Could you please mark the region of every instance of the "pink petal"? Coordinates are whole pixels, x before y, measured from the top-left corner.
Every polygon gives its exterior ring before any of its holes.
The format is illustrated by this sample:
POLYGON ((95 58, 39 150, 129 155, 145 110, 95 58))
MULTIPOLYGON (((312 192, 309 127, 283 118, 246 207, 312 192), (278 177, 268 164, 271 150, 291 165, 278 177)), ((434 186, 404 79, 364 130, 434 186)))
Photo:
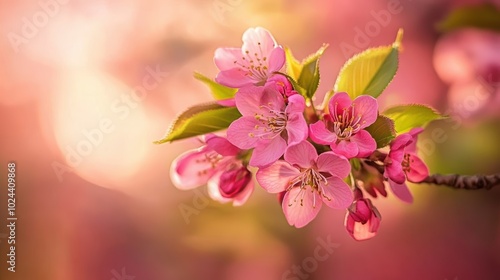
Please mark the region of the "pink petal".
POLYGON ((236 106, 239 112, 244 116, 249 116, 254 117, 256 112, 260 111, 260 107, 262 103, 262 98, 264 94, 264 87, 259 87, 251 85, 252 86, 246 86, 239 89, 235 96, 235 100, 236 106))
POLYGON ((408 145, 405 150, 407 152, 416 153, 417 149, 417 143, 418 135, 423 132, 424 129, 419 127, 415 128, 414 128, 409 131, 408 134, 412 136, 413 140, 414 141, 409 144, 408 145))
POLYGON ((310 186, 306 186, 306 189, 302 189, 298 187, 293 188, 285 194, 282 205, 282 209, 289 224, 298 228, 304 227, 316 217, 320 210, 322 205, 321 199, 316 191, 311 191, 310 186))
POLYGON ((278 136, 268 142, 259 142, 254 150, 249 164, 256 167, 263 167, 273 163, 277 161, 284 153, 287 146, 286 141, 282 137, 278 136))
POLYGON ((348 160, 343 157, 337 155, 332 152, 326 152, 319 155, 317 161, 317 165, 318 171, 322 172, 326 172, 339 177, 344 178, 348 176, 351 170, 351 166, 348 160))
POLYGON ((237 196, 233 198, 233 206, 241 206, 246 202, 253 192, 255 187, 253 180, 251 180, 248 184, 237 196))
POLYGON ((303 113, 306 106, 304 97, 298 94, 297 94, 290 96, 288 99, 289 102, 286 108, 286 112, 287 114, 298 113, 302 114, 303 113))
POLYGON ((242 61, 243 54, 242 53, 241 48, 218 48, 215 52, 214 57, 214 61, 219 70, 224 71, 229 70, 235 68, 239 68, 242 61))
POLYGON ((352 101, 348 94, 344 92, 339 92, 334 94, 329 103, 329 111, 330 115, 334 116, 334 112, 336 112, 341 115, 343 111, 344 107, 345 108, 351 107, 352 101))
POLYGON ((384 177, 388 178, 393 181, 399 184, 400 184, 404 183, 406 179, 401 163, 397 161, 393 161, 389 164, 386 164, 385 168, 384 177))
POLYGON ((377 118, 378 114, 378 104, 376 99, 370 96, 366 95, 361 95, 356 98, 353 102, 355 113, 355 115, 361 117, 360 124, 362 129, 374 123, 377 118))
POLYGON ((307 124, 302 114, 293 114, 288 116, 288 119, 286 128, 288 136, 288 145, 293 145, 298 143, 307 139, 308 135, 308 129, 307 124))
POLYGON ((285 54, 284 50, 280 47, 275 47, 270 54, 269 58, 269 62, 268 73, 270 74, 274 72, 278 71, 282 68, 285 63, 285 54))
POLYGON ((315 143, 323 145, 329 145, 337 140, 337 136, 326 128, 324 121, 319 121, 309 126, 310 133, 309 134, 310 137, 315 143))
POLYGON ((336 144, 331 144, 330 148, 331 146, 332 151, 339 155, 341 155, 347 158, 351 158, 356 157, 359 151, 358 148, 357 144, 346 140, 340 140, 340 142, 336 144))
POLYGON ((350 141, 356 144, 358 148, 358 152, 357 157, 361 158, 370 156, 375 150, 377 147, 376 142, 372 136, 365 130, 362 130, 350 137, 350 141))
POLYGON ((317 152, 313 145, 307 141, 303 141, 295 145, 289 146, 286 150, 284 157, 287 162, 293 165, 296 165, 303 168, 309 168, 315 163, 318 156, 317 152))
POLYGON ((208 147, 213 150, 219 154, 223 156, 237 156, 240 151, 240 149, 229 142, 226 138, 213 135, 215 136, 210 137, 206 142, 208 147))
POLYGON ((413 197, 409 190, 409 189, 406 184, 406 183, 399 184, 389 179, 388 181, 394 195, 404 202, 411 203, 413 202, 413 197))
POLYGON ((349 207, 352 203, 354 198, 353 193, 348 185, 341 179, 337 177, 333 176, 327 178, 327 184, 322 184, 320 187, 322 191, 322 199, 325 204, 330 207, 336 209, 343 209, 349 207))
POLYGON ((401 134, 398 136, 391 142, 390 147, 391 151, 395 150, 399 150, 403 149, 410 144, 413 140, 412 136, 406 133, 405 134, 401 134))
POLYGON ((227 134, 227 139, 234 145, 241 149, 249 149, 258 145, 259 139, 256 135, 252 136, 251 132, 252 133, 257 133, 255 130, 255 126, 261 124, 253 117, 249 116, 245 116, 238 119, 231 124, 228 129, 227 134))
POLYGON ((301 173, 297 168, 292 167, 289 163, 280 160, 265 168, 261 168, 257 171, 256 178, 259 183, 267 192, 272 193, 279 193, 285 191, 291 181, 301 173))
POLYGON ((372 226, 378 227, 380 223, 380 221, 375 219, 372 221, 377 225, 372 225, 371 221, 364 224, 363 224, 359 222, 355 222, 352 218, 353 217, 346 217, 346 225, 350 226, 345 228, 347 228, 349 233, 355 240, 360 241, 366 240, 374 237, 377 233, 377 231, 370 231, 372 230, 372 226))
POLYGON ((189 190, 206 184, 210 177, 212 177, 219 170, 215 168, 212 168, 212 164, 206 160, 205 154, 210 151, 207 147, 204 147, 199 149, 185 152, 175 159, 172 164, 170 170, 170 175, 172 183, 179 189, 184 190, 189 190))
POLYGON ((248 50, 251 54, 256 53, 266 56, 271 53, 271 52, 277 45, 275 40, 269 31, 261 27, 257 27, 255 28, 250 28, 245 31, 242 37, 243 45, 242 47, 243 51, 248 50))
POLYGON ((423 181, 424 179, 428 177, 429 173, 429 171, 426 165, 419 157, 414 154, 409 154, 410 156, 410 171, 406 173, 408 180, 408 181, 416 183, 423 181))
POLYGON ((228 87, 237 88, 244 87, 242 86, 253 84, 254 80, 250 78, 250 77, 246 75, 247 72, 239 68, 233 68, 231 69, 222 71, 218 73, 215 79, 216 82, 220 84, 228 87))
POLYGON ((233 98, 227 98, 229 99, 216 100, 217 103, 222 106, 227 107, 236 107, 235 99, 233 98))
POLYGON ((220 184, 220 176, 222 172, 220 172, 216 174, 209 180, 208 179, 207 187, 208 193, 211 199, 218 202, 222 203, 226 203, 231 201, 233 199, 224 197, 221 195, 219 186, 220 184))

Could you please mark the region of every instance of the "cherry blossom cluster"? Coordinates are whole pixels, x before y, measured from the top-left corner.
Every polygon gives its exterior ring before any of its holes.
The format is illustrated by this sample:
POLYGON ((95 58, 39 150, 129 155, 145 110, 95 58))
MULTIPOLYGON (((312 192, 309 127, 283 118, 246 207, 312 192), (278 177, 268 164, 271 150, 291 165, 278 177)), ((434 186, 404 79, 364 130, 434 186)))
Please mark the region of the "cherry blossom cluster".
POLYGON ((362 95, 352 98, 345 92, 333 93, 322 107, 315 107, 312 101, 298 92, 290 78, 285 72, 280 72, 287 62, 285 51, 265 28, 249 28, 243 35, 243 44, 241 48, 220 48, 215 51, 214 62, 220 71, 214 80, 217 84, 237 90, 234 97, 217 101, 224 106, 236 107, 241 116, 232 122, 225 132, 209 133, 202 136, 203 146, 180 155, 173 163, 171 169, 171 179, 177 188, 185 190, 207 185, 210 198, 223 203, 231 202, 235 206, 240 206, 248 200, 254 190, 256 183, 269 193, 277 194, 286 220, 292 226, 299 228, 306 226, 316 217, 324 203, 327 207, 346 210, 345 226, 349 234, 356 240, 368 239, 376 235, 381 219, 381 215, 368 197, 387 196, 386 185, 390 187, 394 195, 403 201, 411 203, 413 199, 406 182, 420 182, 428 176, 428 169, 423 161, 417 155, 417 138, 423 128, 413 128, 408 132, 399 134, 385 147, 377 147, 377 142, 367 129, 376 122, 379 115, 377 99, 369 95, 362 95))

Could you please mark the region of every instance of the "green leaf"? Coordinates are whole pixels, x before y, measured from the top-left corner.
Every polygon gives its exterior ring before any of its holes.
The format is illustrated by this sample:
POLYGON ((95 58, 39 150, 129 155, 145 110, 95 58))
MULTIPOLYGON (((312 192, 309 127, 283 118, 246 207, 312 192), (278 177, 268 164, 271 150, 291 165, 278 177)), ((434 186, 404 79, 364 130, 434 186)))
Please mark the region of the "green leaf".
POLYGON ((374 123, 368 127, 366 129, 375 140, 377 144, 377 148, 381 148, 387 145, 396 137, 396 133, 394 121, 387 117, 382 115, 379 115, 374 123))
MULTIPOLYGON (((347 92, 352 99, 363 94, 370 95, 377 98, 389 84, 395 75, 398 67, 398 55, 403 33, 402 28, 398 32, 395 42, 391 45, 368 49, 354 56, 347 61, 341 69, 336 81, 334 88, 334 92, 347 92)), ((329 98, 327 95, 325 98, 329 98)))
POLYGON ((494 4, 489 3, 479 5, 462 7, 454 10, 443 20, 437 24, 437 29, 442 32, 449 32, 461 28, 472 27, 500 31, 500 11, 494 4))
POLYGON ((211 91, 213 97, 217 100, 222 100, 226 99, 233 98, 237 90, 237 89, 224 86, 207 77, 200 73, 196 72, 194 74, 194 78, 202 82, 206 85, 208 86, 211 91))
POLYGON ((287 75, 291 77, 292 79, 297 80, 300 75, 300 73, 302 70, 302 65, 293 55, 291 51, 288 47, 285 47, 286 61, 286 71, 287 75))
POLYGON ((445 118, 434 109, 430 107, 424 105, 418 104, 411 104, 409 105, 403 105, 397 106, 390 108, 383 112, 383 116, 384 115, 390 118, 394 121, 397 133, 403 133, 408 131, 416 127, 423 127, 427 125, 431 121, 445 118))
POLYGON ((156 144, 160 144, 164 143, 200 135, 224 129, 228 127, 234 120, 238 119, 241 115, 236 107, 225 107, 220 105, 215 102, 208 103, 194 106, 181 113, 173 122, 165 135, 162 139, 154 142, 156 144))
POLYGON ((318 87, 320 79, 319 66, 319 60, 328 46, 326 43, 316 53, 312 54, 302 61, 302 69, 299 77, 297 81, 300 86, 306 90, 306 97, 310 99, 313 97, 318 87))

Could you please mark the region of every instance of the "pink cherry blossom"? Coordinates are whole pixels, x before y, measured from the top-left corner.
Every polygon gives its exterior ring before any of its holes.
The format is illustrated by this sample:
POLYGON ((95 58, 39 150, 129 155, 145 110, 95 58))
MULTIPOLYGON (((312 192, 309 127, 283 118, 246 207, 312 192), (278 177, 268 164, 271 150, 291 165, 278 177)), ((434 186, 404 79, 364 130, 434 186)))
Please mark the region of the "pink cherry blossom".
POLYGON ((403 201, 409 203, 413 202, 413 197, 406 184, 406 180, 417 183, 425 179, 429 174, 429 170, 425 164, 417 155, 417 150, 416 146, 418 134, 422 132, 423 128, 414 128, 409 132, 398 136, 390 143, 390 151, 384 162, 385 164, 385 168, 384 177, 388 178, 389 185, 396 196, 403 201))
POLYGON ((361 198, 354 201, 352 205, 348 209, 345 219, 345 225, 346 229, 351 236, 356 240, 360 241, 372 238, 376 235, 381 221, 381 216, 377 209, 371 203, 370 199, 361 198))
POLYGON ((248 85, 264 85, 268 78, 281 69, 285 62, 285 54, 283 49, 277 43, 269 31, 260 27, 247 29, 243 35, 243 44, 242 48, 219 48, 215 51, 214 62, 220 71, 216 78, 217 82, 228 87, 239 88, 248 85))
POLYGON ((182 190, 187 190, 208 184, 208 192, 211 198, 222 203, 224 203, 232 201, 234 206, 238 206, 244 204, 253 191, 254 185, 250 171, 246 168, 238 157, 242 151, 234 146, 225 138, 213 135, 207 135, 205 138, 206 144, 200 148, 186 152, 175 159, 171 167, 170 174, 173 184, 178 188, 182 190))
POLYGON ((294 90, 292 85, 289 80, 285 76, 281 75, 275 75, 268 79, 268 80, 265 85, 273 85, 278 92, 279 92, 286 98, 292 95, 297 94, 298 94, 298 92, 294 90))
POLYGON ((315 218, 320 210, 323 203, 330 207, 339 209, 348 207, 352 203, 353 195, 349 187, 342 179, 349 175, 351 168, 348 160, 331 152, 326 152, 318 155, 313 145, 305 140, 295 145, 288 147, 284 155, 285 160, 279 160, 267 167, 259 169, 256 176, 257 180, 264 189, 271 193, 278 193, 285 192, 283 199, 282 206, 285 216, 289 224, 298 228, 303 227, 315 218))
POLYGON ((324 119, 310 125, 310 136, 313 141, 319 144, 326 145, 330 145, 331 149, 337 154, 342 155, 348 158, 359 157, 368 157, 376 148, 376 143, 372 136, 364 129, 375 122, 378 114, 378 105, 376 99, 370 96, 364 95, 357 97, 353 102, 346 92, 338 92, 329 100, 329 114, 324 115, 324 119))
POLYGON ((290 96, 286 105, 284 97, 276 90, 274 85, 267 85, 263 87, 257 87, 251 86, 240 89, 235 96, 236 105, 242 116, 230 125, 227 133, 229 142, 241 149, 250 149, 254 148, 250 161, 250 165, 260 167, 268 165, 279 159, 284 153, 287 146, 295 144, 306 139, 308 135, 307 123, 304 118, 303 113, 305 106, 305 100, 301 95, 297 94, 290 96))

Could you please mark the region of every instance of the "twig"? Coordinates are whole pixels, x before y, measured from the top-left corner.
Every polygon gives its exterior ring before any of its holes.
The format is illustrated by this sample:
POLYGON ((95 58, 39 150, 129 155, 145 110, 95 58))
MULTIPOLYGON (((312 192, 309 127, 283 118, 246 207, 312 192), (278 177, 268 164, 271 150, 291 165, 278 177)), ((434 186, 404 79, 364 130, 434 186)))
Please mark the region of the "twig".
POLYGON ((500 174, 486 175, 465 175, 451 174, 445 175, 439 174, 435 174, 429 176, 420 183, 427 183, 439 185, 443 185, 458 189, 465 189, 469 190, 482 189, 490 189, 496 186, 500 186, 500 174))

